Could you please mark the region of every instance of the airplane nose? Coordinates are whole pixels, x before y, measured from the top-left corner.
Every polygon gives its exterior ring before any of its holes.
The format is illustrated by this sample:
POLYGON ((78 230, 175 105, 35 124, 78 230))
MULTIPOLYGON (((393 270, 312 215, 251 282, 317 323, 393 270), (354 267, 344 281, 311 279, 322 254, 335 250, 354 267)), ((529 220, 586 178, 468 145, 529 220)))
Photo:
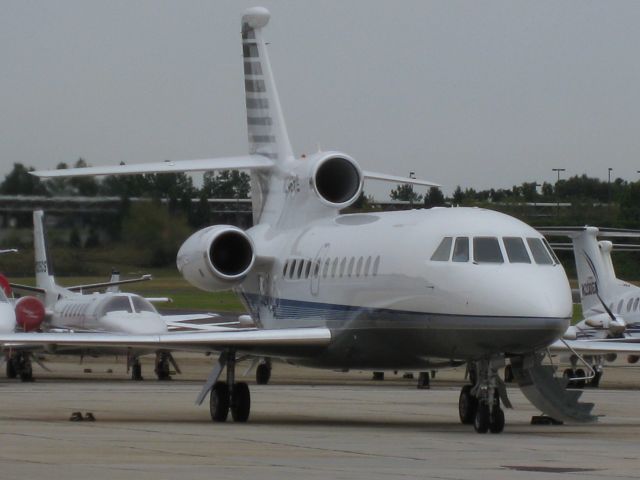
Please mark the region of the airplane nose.
POLYGON ((169 332, 166 324, 160 315, 152 313, 145 313, 118 315, 106 315, 103 320, 106 330, 131 334, 159 334, 169 332))

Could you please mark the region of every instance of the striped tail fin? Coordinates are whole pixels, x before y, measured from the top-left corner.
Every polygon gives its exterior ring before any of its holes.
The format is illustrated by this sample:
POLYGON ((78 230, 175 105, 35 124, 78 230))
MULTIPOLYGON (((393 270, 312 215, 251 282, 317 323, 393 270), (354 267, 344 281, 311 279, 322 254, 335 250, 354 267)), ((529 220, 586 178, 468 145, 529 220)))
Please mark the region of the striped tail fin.
POLYGON ((242 18, 242 37, 247 118, 249 149, 249 154, 260 154, 272 159, 279 165, 293 160, 293 155, 284 119, 270 64, 265 41, 263 35, 263 29, 269 21, 270 17, 268 10, 262 7, 254 7, 246 10, 242 18))

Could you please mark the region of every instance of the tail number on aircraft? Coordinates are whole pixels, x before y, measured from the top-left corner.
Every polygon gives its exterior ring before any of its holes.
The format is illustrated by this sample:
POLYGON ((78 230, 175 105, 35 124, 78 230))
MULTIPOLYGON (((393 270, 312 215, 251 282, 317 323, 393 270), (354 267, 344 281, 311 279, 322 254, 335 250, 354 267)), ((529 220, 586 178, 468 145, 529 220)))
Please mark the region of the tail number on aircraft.
POLYGON ((35 272, 38 273, 46 273, 47 271, 47 262, 45 261, 36 261, 35 264, 35 272))
POLYGON ((583 296, 585 296, 594 295, 598 293, 597 283, 594 281, 590 281, 592 282, 587 282, 582 284, 581 287, 581 292, 583 296))

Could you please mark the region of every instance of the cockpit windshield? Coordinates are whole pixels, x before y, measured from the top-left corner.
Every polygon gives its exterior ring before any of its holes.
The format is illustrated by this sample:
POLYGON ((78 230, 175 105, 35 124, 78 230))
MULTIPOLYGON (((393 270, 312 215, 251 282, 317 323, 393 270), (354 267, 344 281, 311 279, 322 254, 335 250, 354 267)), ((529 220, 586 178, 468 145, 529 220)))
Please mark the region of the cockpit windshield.
POLYGON ((114 296, 105 303, 102 308, 103 314, 110 312, 116 312, 116 311, 132 313, 132 309, 130 301, 128 296, 114 296))
POLYGON ((153 305, 147 300, 141 297, 137 296, 132 296, 131 298, 136 312, 148 312, 157 313, 157 312, 153 305))

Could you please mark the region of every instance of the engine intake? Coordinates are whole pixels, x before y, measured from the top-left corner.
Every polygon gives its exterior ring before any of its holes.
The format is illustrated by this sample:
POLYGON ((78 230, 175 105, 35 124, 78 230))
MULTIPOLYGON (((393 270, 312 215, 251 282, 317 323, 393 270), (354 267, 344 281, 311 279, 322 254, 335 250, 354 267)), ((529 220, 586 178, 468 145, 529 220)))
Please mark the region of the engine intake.
POLYGON ((218 225, 203 229, 195 233, 185 241, 178 252, 177 261, 178 269, 187 281, 198 288, 207 291, 216 291, 229 289, 240 283, 251 269, 255 261, 254 245, 251 239, 245 232, 234 226, 218 225))
POLYGON ((335 153, 326 155, 322 157, 315 163, 311 177, 312 186, 319 197, 324 203, 332 207, 339 208, 344 208, 354 203, 359 197, 362 191, 363 185, 363 175, 361 170, 356 161, 344 154, 335 153))

